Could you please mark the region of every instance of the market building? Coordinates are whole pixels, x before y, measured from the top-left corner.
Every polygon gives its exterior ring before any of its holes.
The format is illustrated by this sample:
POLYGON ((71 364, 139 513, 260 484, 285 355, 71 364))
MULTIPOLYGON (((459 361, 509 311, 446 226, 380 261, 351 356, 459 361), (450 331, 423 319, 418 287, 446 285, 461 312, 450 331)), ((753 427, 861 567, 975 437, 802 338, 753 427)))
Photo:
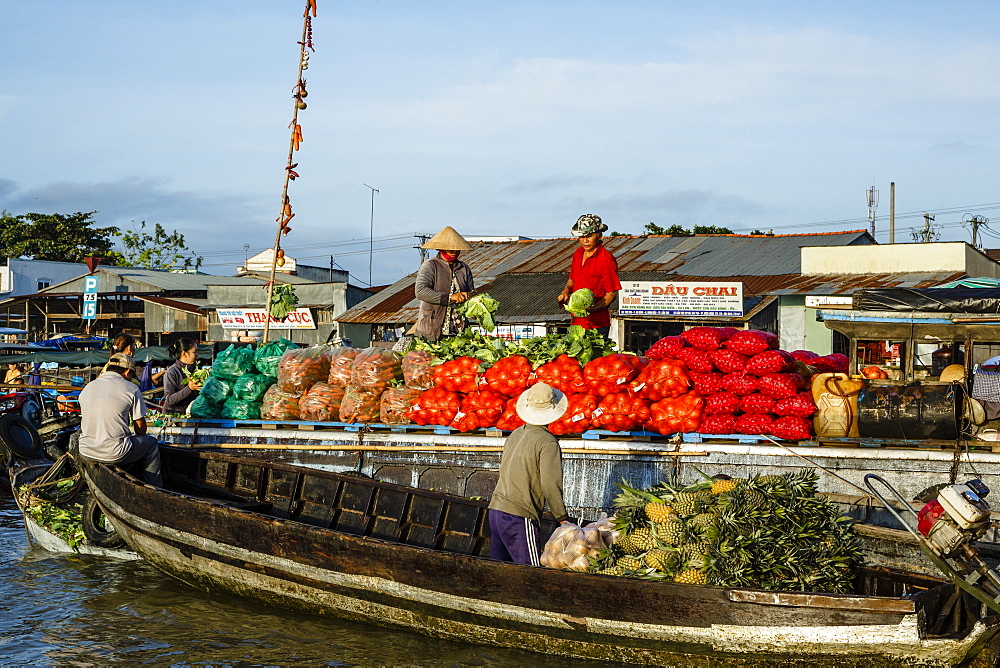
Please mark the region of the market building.
MULTIPOLYGON (((848 339, 827 327, 817 317, 816 306, 848 303, 855 290, 873 287, 928 288, 971 276, 1000 276, 1000 265, 984 253, 962 242, 878 245, 866 229, 836 233, 764 236, 702 235, 687 237, 607 237, 604 244, 617 258, 623 291, 612 308, 612 338, 624 349, 641 351, 663 336, 675 334, 695 325, 725 326, 765 329, 779 334, 783 350, 808 349, 823 354, 848 351, 848 339), (666 289, 712 292, 713 286, 739 289, 735 307, 707 316, 711 309, 674 309, 674 313, 642 313, 640 309, 622 308, 621 300, 633 285, 666 289)), ((571 257, 577 245, 576 239, 550 239, 475 244, 461 256, 473 271, 477 290, 488 292, 501 303, 496 318, 505 336, 530 336, 567 327, 571 318, 555 301, 565 283, 571 257)), ((392 339, 415 322, 419 305, 413 294, 414 272, 351 309, 337 319, 354 342, 392 339)))

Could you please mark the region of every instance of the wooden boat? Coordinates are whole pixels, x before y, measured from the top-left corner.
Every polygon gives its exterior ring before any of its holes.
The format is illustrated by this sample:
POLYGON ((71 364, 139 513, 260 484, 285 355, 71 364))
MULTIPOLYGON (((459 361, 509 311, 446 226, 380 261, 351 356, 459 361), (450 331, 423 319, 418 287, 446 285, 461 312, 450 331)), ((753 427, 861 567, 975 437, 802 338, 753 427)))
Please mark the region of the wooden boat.
POLYGON ((979 616, 979 604, 955 594, 954 586, 924 575, 873 567, 858 568, 857 593, 845 595, 784 592, 655 582, 510 564, 487 559, 490 545, 485 502, 342 474, 187 449, 163 447, 165 489, 150 486, 115 467, 101 464, 84 467, 89 486, 117 531, 136 552, 160 570, 198 589, 227 592, 275 605, 378 624, 401 626, 430 636, 583 658, 653 665, 718 665, 730 662, 800 662, 810 665, 992 665, 997 649, 1000 618, 979 616))

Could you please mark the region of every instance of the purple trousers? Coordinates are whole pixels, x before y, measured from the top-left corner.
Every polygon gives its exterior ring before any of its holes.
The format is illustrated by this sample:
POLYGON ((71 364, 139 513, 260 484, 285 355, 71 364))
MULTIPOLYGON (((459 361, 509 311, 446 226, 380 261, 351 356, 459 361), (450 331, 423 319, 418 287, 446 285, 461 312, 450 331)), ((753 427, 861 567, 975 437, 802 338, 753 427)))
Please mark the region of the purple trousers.
POLYGON ((491 535, 491 557, 496 560, 512 562, 518 564, 540 566, 540 559, 542 548, 540 544, 539 527, 535 521, 527 518, 492 509, 488 513, 491 535))

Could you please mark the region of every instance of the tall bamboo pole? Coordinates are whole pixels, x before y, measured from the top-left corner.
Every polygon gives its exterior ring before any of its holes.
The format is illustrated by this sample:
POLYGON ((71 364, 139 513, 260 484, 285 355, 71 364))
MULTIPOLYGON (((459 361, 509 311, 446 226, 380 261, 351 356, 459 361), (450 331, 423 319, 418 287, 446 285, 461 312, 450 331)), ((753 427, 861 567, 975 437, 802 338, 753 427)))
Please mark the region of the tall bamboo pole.
POLYGON ((294 90, 293 118, 290 124, 291 132, 279 213, 275 240, 272 256, 265 308, 265 323, 262 343, 269 341, 270 321, 270 309, 282 236, 290 231, 288 223, 293 216, 288 195, 289 182, 297 176, 293 170, 294 166, 293 159, 302 139, 300 127, 298 123, 298 112, 307 106, 303 100, 306 95, 303 71, 308 68, 309 51, 312 47, 311 32, 311 20, 316 14, 316 0, 306 0, 303 16, 303 23, 299 57, 296 83, 294 90))

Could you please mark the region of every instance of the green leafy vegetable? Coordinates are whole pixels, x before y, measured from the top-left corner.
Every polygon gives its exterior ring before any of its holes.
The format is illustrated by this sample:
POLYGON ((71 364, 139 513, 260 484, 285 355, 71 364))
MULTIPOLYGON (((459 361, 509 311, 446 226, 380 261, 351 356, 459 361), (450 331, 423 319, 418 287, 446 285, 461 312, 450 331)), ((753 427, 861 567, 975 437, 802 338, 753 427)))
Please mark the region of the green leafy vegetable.
POLYGON ((457 311, 467 318, 475 320, 488 332, 492 332, 497 328, 493 319, 493 315, 498 309, 499 305, 498 301, 490 297, 488 293, 475 295, 458 305, 457 311))
POLYGON ((577 317, 585 317, 590 313, 589 309, 593 306, 595 299, 593 292, 589 289, 584 288, 574 291, 570 296, 565 308, 568 312, 577 317))
POLYGON ((210 369, 198 369, 193 372, 189 371, 187 367, 183 367, 182 369, 185 381, 190 381, 192 380, 200 384, 204 384, 210 373, 210 369))
POLYGON ((291 284, 283 284, 273 286, 268 312, 271 316, 280 321, 283 321, 291 311, 295 310, 298 303, 298 299, 291 284))
POLYGON ((429 351, 434 357, 434 365, 450 361, 463 356, 475 357, 489 366, 506 355, 505 348, 505 342, 500 338, 488 336, 475 332, 470 328, 466 328, 460 334, 445 338, 435 343, 419 337, 414 339, 413 349, 429 351))

